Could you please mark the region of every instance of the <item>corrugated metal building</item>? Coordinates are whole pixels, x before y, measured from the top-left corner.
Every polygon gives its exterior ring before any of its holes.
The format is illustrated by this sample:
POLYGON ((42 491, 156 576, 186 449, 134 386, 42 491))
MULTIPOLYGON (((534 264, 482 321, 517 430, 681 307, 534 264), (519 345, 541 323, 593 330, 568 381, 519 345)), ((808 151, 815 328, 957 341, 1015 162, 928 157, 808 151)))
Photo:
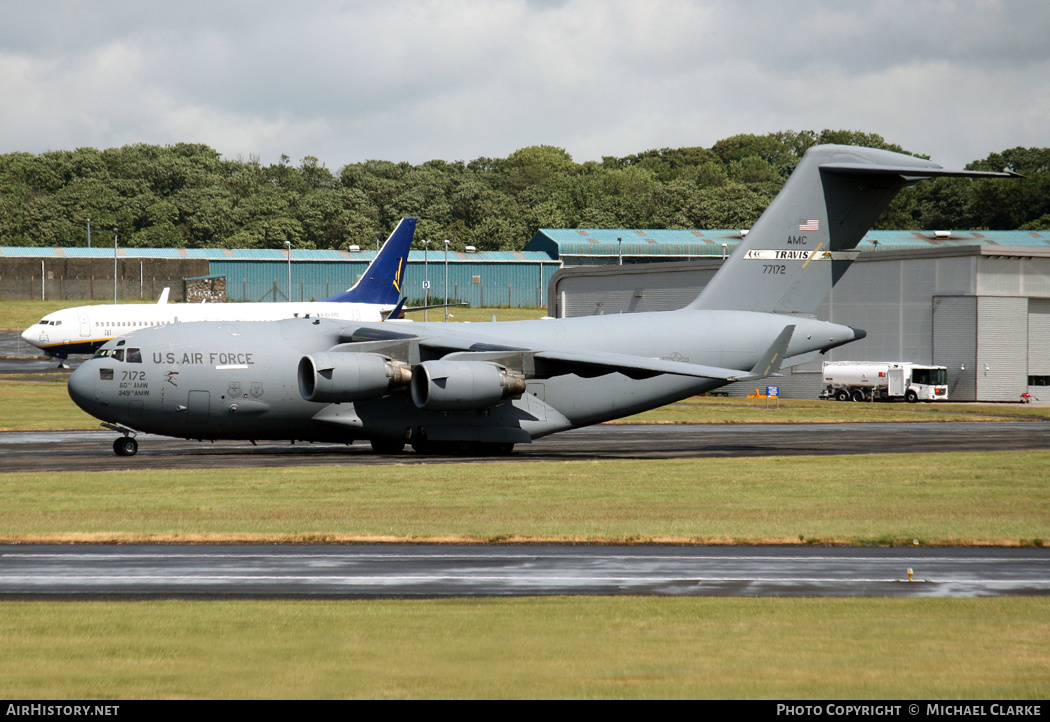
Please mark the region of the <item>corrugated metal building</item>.
POLYGON ((702 257, 723 257, 732 251, 739 243, 746 231, 738 230, 671 230, 663 229, 645 230, 623 229, 539 229, 523 250, 545 253, 561 262, 563 266, 598 265, 624 265, 662 261, 679 261, 702 257))
MULTIPOLYGON (((817 312, 817 317, 867 330, 867 338, 828 352, 825 360, 909 361, 947 366, 950 398, 958 400, 1018 401, 1023 392, 1050 401, 1050 233, 1009 232, 951 233, 871 232, 860 247, 880 249, 862 253, 817 312)), ((617 268, 566 268, 554 276, 549 291, 549 313, 567 316, 679 308, 693 300, 721 264, 720 258, 686 262, 617 268)), ((794 368, 776 380, 784 396, 815 398, 821 390, 820 359, 794 368)), ((733 394, 746 395, 753 387, 729 389, 733 394)))
MULTIPOLYGON (((117 255, 118 296, 122 299, 155 297, 165 285, 172 287, 172 301, 184 300, 184 279, 225 276, 227 299, 234 301, 321 299, 352 287, 376 255, 376 251, 292 250, 290 262, 286 250, 176 249, 119 248, 117 255)), ((104 300, 113 298, 113 248, 63 248, 1 247, 0 252, 0 298, 88 298, 104 300)), ((543 252, 452 252, 447 253, 448 296, 475 305, 532 307, 544 305, 546 289, 560 264, 543 252)), ((404 278, 404 293, 414 302, 425 298, 424 280, 429 279, 431 301, 445 299, 445 252, 441 251, 411 251, 404 278)))

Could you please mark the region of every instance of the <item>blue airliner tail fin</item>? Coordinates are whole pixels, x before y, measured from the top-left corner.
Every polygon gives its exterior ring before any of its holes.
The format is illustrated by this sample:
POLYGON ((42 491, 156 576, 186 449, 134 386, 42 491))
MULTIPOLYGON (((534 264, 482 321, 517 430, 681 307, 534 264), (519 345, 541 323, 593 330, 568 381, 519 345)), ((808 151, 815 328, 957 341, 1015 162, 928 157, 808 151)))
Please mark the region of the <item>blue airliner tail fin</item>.
POLYGON ((375 258, 355 285, 348 290, 323 300, 329 302, 350 302, 395 305, 402 297, 402 281, 415 230, 417 218, 403 218, 391 234, 375 258))

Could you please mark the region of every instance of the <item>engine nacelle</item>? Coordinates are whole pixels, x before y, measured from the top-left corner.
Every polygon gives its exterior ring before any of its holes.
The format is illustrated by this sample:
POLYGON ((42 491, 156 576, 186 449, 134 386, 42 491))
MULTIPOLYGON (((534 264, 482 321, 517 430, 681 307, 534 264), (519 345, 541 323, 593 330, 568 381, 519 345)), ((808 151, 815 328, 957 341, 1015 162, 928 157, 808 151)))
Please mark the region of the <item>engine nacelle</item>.
POLYGON ((418 408, 439 411, 451 411, 481 409, 496 405, 504 398, 519 397, 525 392, 525 377, 513 373, 493 363, 464 361, 424 361, 413 369, 411 391, 413 401, 418 408))
POLYGON ((318 353, 301 358, 298 368, 298 379, 300 392, 303 398, 311 402, 332 403, 350 402, 382 396, 395 388, 408 385, 413 375, 410 367, 401 362, 388 359, 381 355, 364 353, 338 352, 334 353, 318 353))

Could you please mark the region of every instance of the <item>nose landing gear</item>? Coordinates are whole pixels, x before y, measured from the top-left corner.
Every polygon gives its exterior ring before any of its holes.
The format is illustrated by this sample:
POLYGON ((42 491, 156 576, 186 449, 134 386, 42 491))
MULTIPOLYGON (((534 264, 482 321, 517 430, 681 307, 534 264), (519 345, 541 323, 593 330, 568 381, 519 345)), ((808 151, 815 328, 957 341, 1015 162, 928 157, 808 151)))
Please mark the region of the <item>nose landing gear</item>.
POLYGON ((132 456, 136 454, 138 450, 138 445, 137 440, 129 436, 119 438, 114 441, 113 446, 114 452, 119 456, 132 456))
POLYGON ((113 448, 116 455, 121 456, 132 456, 136 454, 138 450, 138 443, 134 436, 137 432, 127 427, 119 424, 101 423, 102 427, 124 434, 113 442, 113 448))

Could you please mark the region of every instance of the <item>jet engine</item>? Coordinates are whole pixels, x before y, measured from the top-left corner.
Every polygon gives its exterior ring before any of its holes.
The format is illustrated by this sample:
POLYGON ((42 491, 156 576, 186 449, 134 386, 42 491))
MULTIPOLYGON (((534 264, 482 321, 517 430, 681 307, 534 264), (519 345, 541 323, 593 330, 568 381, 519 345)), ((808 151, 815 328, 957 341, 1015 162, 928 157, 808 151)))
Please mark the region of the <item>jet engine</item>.
POLYGON ((413 401, 418 408, 439 411, 451 411, 481 409, 497 405, 503 398, 520 397, 525 391, 525 378, 493 363, 468 361, 437 361, 422 362, 414 368, 410 388, 413 401))
POLYGON ((408 385, 412 376, 411 368, 406 364, 376 354, 343 352, 339 353, 318 353, 301 358, 298 368, 298 379, 301 396, 308 401, 326 403, 350 402, 382 396, 393 389, 408 385))

